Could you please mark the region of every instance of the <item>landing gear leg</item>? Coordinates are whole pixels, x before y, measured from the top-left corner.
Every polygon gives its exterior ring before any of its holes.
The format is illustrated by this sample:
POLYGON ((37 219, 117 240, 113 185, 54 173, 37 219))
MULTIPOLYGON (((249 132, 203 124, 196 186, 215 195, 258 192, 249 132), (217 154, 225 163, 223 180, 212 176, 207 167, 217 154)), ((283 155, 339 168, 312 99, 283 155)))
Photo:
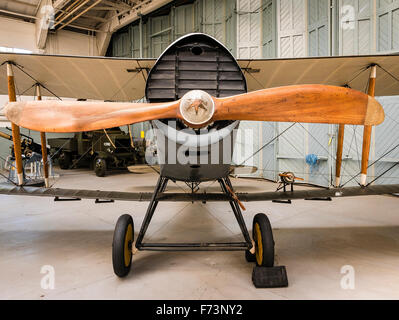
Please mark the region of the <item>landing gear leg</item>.
POLYGON ((166 188, 169 179, 164 177, 160 176, 157 183, 155 190, 153 194, 144 219, 136 242, 136 249, 140 249, 142 242, 142 241, 147 230, 154 213, 156 208, 158 204, 157 198, 158 194, 163 192, 166 188))
MULTIPOLYGON (((255 262, 255 254, 250 251, 254 251, 253 248, 253 243, 251 239, 244 220, 242 214, 240 207, 237 201, 233 199, 232 198, 229 202, 229 203, 235 216, 240 227, 242 233, 247 244, 248 248, 245 252, 245 256, 247 261, 250 262, 255 262)), ((229 192, 227 187, 229 187, 231 191, 232 189, 233 191, 233 187, 229 178, 230 177, 228 177, 224 179, 220 179, 219 182, 224 193, 225 193, 230 196, 230 192, 229 192)))

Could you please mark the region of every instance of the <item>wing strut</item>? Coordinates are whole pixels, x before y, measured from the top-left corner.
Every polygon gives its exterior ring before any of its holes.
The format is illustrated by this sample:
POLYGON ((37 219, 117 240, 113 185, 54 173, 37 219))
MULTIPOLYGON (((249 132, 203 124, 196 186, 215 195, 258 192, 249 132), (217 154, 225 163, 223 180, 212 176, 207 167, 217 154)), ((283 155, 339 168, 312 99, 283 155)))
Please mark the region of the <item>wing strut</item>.
POLYGON ((344 139, 344 135, 345 125, 343 124, 339 124, 338 141, 337 147, 336 164, 336 173, 335 186, 338 188, 340 185, 341 168, 342 162, 343 145, 344 139))
MULTIPOLYGON (((367 174, 368 161, 369 159, 370 145, 372 129, 372 125, 364 125, 363 137, 362 158, 361 163, 361 167, 360 186, 366 186, 367 174)), ((368 96, 374 97, 375 94, 376 76, 377 65, 371 65, 370 76, 368 90, 368 96)))
MULTIPOLYGON (((22 161, 21 144, 20 127, 15 124, 11 122, 12 128, 12 136, 14 147, 14 154, 17 172, 18 184, 21 185, 23 184, 23 170, 22 161)), ((16 94, 15 89, 14 76, 12 68, 12 63, 7 61, 7 68, 8 88, 9 102, 16 102, 16 94)))
MULTIPOLYGON (((46 136, 45 132, 40 132, 41 142, 42 157, 43 165, 43 171, 44 175, 45 187, 48 188, 49 186, 49 173, 48 166, 47 147, 46 136)), ((37 83, 36 86, 36 97, 38 101, 42 101, 41 92, 41 88, 39 83, 37 83)))
MULTIPOLYGON (((372 125, 364 125, 363 139, 362 154, 361 167, 360 186, 366 186, 367 174, 367 170, 369 157, 371 136, 372 130, 372 125)), ((335 186, 338 187, 340 186, 340 182, 342 159, 343 147, 344 137, 344 133, 345 125, 341 123, 339 126, 338 139, 337 144, 336 167, 336 173, 335 186)), ((370 75, 368 89, 368 96, 374 97, 375 93, 376 75, 376 65, 370 65, 370 75)))

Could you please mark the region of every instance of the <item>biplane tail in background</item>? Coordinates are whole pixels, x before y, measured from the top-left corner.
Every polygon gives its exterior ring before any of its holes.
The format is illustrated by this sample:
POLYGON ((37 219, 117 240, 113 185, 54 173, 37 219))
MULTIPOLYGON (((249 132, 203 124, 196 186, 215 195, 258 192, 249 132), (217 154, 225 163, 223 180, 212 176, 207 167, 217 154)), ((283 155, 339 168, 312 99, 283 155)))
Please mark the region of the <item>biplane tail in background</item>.
MULTIPOLYGON (((255 261, 258 266, 270 267, 274 266, 274 242, 269 220, 265 214, 256 214, 253 224, 253 234, 251 239, 242 217, 243 201, 259 201, 386 194, 399 192, 399 185, 367 186, 367 173, 372 127, 384 122, 384 111, 374 94, 391 95, 399 92, 398 84, 393 85, 386 74, 376 81, 378 67, 399 70, 399 56, 391 55, 355 57, 339 57, 237 61, 223 45, 212 37, 202 34, 190 34, 179 39, 167 48, 155 63, 151 60, 93 58, 29 55, 0 55, 8 69, 8 90, 0 84, 0 93, 8 92, 10 100, 4 112, 12 124, 17 171, 22 174, 19 139, 19 126, 41 132, 45 147, 45 132, 72 132, 105 129, 150 120, 158 131, 158 138, 166 139, 167 143, 158 147, 162 160, 159 181, 152 194, 23 187, 22 176, 19 181, 20 186, 1 186, 0 193, 41 196, 63 196, 112 200, 151 201, 139 234, 135 242, 132 216, 122 215, 115 228, 113 248, 113 264, 115 273, 123 278, 130 271, 133 250, 246 250, 247 261, 255 261), (236 194, 229 178, 235 130, 241 120, 339 124, 336 163, 336 188, 325 190, 270 192, 254 194, 236 194), (228 201, 238 222, 245 241, 232 243, 143 243, 144 236, 159 201, 228 201), (359 125, 364 126, 360 183, 359 187, 339 188, 345 125, 359 125), (16 102, 13 69, 31 74, 26 86, 30 85, 56 92, 59 96, 103 100, 118 100, 118 102, 83 102, 50 100, 29 102, 16 102), (190 194, 164 193, 168 180, 185 182, 192 186, 190 194), (170 162, 170 154, 185 145, 195 161, 186 163, 170 162), (201 193, 198 189, 200 182, 218 180, 223 193, 201 193), (210 150, 205 155, 209 162, 203 164, 200 160, 205 146, 212 150, 212 145, 220 157, 213 163, 210 150), (143 97, 145 92, 146 102, 141 103, 125 102, 143 97), (360 92, 364 79, 368 84, 366 93, 360 92), (229 152, 227 163, 225 155, 229 152)), ((292 176, 284 174, 281 181, 292 186, 292 176)))

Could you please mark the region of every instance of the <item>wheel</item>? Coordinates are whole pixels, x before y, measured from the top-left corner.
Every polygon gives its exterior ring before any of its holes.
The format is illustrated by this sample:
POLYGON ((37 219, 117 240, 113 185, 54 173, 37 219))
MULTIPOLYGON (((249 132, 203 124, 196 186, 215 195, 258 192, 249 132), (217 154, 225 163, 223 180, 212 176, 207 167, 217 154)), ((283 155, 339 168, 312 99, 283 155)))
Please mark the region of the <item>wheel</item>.
POLYGON ((112 260, 114 273, 119 277, 125 277, 129 272, 131 267, 132 259, 132 249, 134 237, 134 226, 132 216, 125 214, 120 216, 116 224, 113 237, 112 252, 112 260))
POLYGON ((64 170, 68 169, 71 167, 72 161, 72 157, 71 153, 63 151, 60 155, 58 160, 60 168, 64 170))
POLYGON ((96 176, 100 177, 104 177, 106 172, 106 167, 107 167, 105 159, 99 157, 95 159, 94 168, 94 169, 96 176))
POLYGON ((274 267, 274 243, 272 230, 270 222, 268 218, 265 214, 260 213, 254 216, 253 223, 253 237, 255 244, 255 252, 256 262, 257 266, 270 267, 274 267))
POLYGON ((256 255, 251 253, 250 250, 246 250, 245 253, 245 257, 247 262, 256 262, 256 255))

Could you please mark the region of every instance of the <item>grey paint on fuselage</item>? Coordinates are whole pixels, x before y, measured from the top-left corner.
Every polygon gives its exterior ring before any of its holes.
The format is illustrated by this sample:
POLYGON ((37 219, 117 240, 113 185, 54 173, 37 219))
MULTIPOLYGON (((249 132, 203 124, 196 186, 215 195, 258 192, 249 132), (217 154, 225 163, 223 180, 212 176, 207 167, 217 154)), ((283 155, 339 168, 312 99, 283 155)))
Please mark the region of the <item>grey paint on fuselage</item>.
MULTIPOLYGON (((237 62, 226 47, 215 39, 207 35, 199 33, 195 33, 184 36, 173 43, 165 50, 149 73, 146 85, 146 99, 150 102, 162 102, 178 100, 186 93, 191 90, 203 90, 216 97, 223 97, 246 93, 247 87, 245 78, 237 62)), ((205 138, 209 138, 208 152, 217 153, 216 161, 212 154, 204 155, 203 147, 190 147, 189 154, 198 160, 187 164, 176 163, 178 149, 184 146, 160 130, 156 130, 158 152, 160 163, 161 175, 174 180, 198 182, 213 180, 226 177, 230 173, 235 137, 239 122, 227 121, 218 121, 208 127, 209 131, 205 138), (212 138, 219 135, 223 137, 216 141, 212 138), (208 161, 200 161, 208 156, 208 161), (229 132, 220 134, 223 129, 229 132), (226 155, 230 156, 226 162, 226 155)), ((184 123, 177 121, 178 130, 185 129, 184 123)), ((161 124, 157 121, 153 121, 153 128, 158 129, 161 124)), ((168 119, 160 122, 164 124, 173 119, 168 119)))

